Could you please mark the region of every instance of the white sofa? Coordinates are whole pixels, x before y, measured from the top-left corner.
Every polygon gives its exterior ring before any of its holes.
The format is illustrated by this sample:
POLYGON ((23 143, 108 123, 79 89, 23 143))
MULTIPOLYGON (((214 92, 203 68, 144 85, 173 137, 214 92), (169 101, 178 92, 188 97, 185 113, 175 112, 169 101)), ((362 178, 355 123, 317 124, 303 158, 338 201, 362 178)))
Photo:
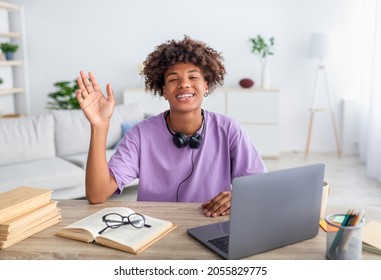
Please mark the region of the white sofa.
MULTIPOLYGON (((70 199, 81 198, 85 196, 85 171, 90 135, 90 125, 81 110, 55 110, 48 113, 23 118, 11 119, 0 119, 0 192, 6 191, 19 186, 31 186, 43 188, 53 189, 52 199, 70 199)), ((111 156, 117 143, 122 135, 122 126, 142 121, 145 116, 140 104, 116 105, 111 122, 107 142, 107 158, 111 156)))

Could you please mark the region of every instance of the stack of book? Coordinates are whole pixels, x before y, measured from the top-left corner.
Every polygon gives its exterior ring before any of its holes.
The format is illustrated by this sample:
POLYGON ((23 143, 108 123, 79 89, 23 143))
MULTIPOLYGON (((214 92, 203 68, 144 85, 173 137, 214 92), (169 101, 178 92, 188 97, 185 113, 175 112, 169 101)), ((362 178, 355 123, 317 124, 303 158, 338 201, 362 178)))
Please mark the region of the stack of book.
POLYGON ((31 187, 19 187, 6 192, 0 193, 0 249, 6 248, 60 222, 62 218, 61 211, 57 206, 57 201, 51 200, 52 191, 47 189, 43 189, 31 187))

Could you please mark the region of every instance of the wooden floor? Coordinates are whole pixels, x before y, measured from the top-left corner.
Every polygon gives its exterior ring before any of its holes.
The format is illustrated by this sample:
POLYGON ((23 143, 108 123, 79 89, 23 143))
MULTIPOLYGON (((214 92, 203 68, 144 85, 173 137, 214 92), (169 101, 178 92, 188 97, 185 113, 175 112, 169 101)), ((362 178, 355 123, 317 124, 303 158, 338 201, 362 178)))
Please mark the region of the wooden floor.
MULTIPOLYGON (((365 206, 373 206, 381 209, 381 183, 367 178, 366 175, 365 165, 361 163, 357 156, 344 156, 339 159, 335 153, 329 154, 310 154, 308 161, 304 159, 304 153, 282 153, 279 159, 266 159, 264 160, 268 170, 269 171, 304 165, 316 163, 324 163, 326 166, 325 180, 331 185, 331 195, 328 202, 328 206, 341 207, 345 209, 354 208, 359 210, 365 206)), ((132 187, 125 190, 121 196, 112 197, 112 199, 120 199, 132 201, 136 200, 136 188, 132 187)))

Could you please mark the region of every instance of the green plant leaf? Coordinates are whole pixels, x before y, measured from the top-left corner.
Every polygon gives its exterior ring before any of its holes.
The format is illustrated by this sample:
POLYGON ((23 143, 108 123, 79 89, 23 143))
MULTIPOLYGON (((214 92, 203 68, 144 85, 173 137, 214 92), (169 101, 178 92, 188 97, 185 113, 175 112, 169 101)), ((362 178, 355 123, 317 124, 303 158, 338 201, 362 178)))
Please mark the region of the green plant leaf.
POLYGON ((77 99, 76 98, 76 92, 79 88, 75 79, 73 82, 67 81, 61 81, 54 83, 54 85, 57 89, 57 91, 50 93, 48 93, 48 97, 53 100, 48 100, 47 104, 47 108, 50 109, 78 109, 81 107, 80 106, 77 99))
POLYGON ((252 43, 252 47, 251 51, 255 54, 260 56, 264 58, 269 55, 273 55, 274 53, 272 49, 275 43, 275 41, 274 37, 269 38, 268 43, 261 35, 257 35, 257 37, 248 39, 252 43))
POLYGON ((12 53, 16 52, 18 48, 18 45, 12 43, 6 42, 4 42, 0 44, 0 49, 1 49, 3 53, 11 52, 12 53))

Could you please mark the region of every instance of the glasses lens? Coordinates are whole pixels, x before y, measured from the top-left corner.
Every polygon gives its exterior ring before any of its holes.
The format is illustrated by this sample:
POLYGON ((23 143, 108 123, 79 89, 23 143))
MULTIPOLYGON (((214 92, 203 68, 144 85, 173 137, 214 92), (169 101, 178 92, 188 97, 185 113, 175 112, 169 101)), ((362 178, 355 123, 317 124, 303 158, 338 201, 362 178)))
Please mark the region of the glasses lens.
POLYGON ((116 228, 122 225, 123 221, 123 217, 122 216, 118 214, 112 214, 114 213, 110 214, 109 214, 104 217, 104 221, 107 225, 108 226, 112 228, 116 228))
POLYGON ((143 216, 139 214, 134 213, 129 216, 129 220, 131 224, 132 225, 137 228, 139 228, 144 227, 145 223, 145 220, 143 216))

